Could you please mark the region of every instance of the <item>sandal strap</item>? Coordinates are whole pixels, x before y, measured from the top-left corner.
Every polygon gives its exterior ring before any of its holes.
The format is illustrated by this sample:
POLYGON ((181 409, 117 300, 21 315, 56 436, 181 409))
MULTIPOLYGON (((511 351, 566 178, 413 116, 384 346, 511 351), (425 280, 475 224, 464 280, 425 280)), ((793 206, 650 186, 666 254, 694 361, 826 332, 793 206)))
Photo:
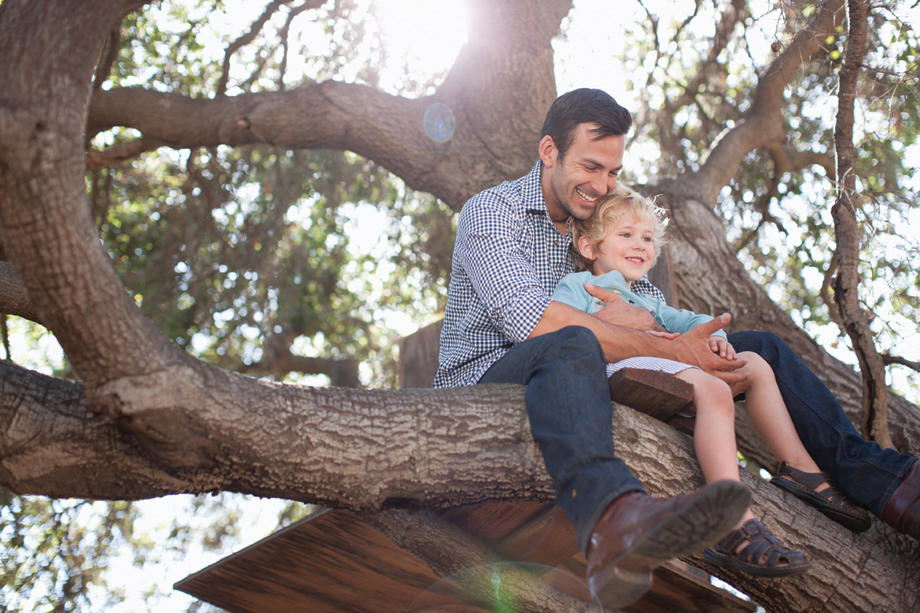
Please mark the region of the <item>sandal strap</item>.
POLYGON ((715 546, 716 550, 722 553, 735 556, 751 564, 768 567, 773 567, 782 563, 795 563, 798 558, 802 557, 802 553, 781 545, 778 539, 770 533, 762 523, 756 519, 750 519, 727 536, 715 546), (744 542, 748 542, 741 551, 735 553, 738 547, 744 542))
POLYGON ((824 472, 808 473, 789 466, 786 462, 782 462, 777 472, 777 476, 783 476, 788 477, 801 485, 813 490, 825 482, 830 484, 830 479, 824 472))
POLYGON ((808 473, 789 466, 786 462, 782 462, 779 467, 776 474, 777 477, 787 477, 796 483, 807 488, 815 494, 840 507, 849 509, 853 507, 847 501, 844 495, 833 485, 829 477, 824 472, 808 473), (819 491, 815 489, 825 482, 827 487, 819 491))

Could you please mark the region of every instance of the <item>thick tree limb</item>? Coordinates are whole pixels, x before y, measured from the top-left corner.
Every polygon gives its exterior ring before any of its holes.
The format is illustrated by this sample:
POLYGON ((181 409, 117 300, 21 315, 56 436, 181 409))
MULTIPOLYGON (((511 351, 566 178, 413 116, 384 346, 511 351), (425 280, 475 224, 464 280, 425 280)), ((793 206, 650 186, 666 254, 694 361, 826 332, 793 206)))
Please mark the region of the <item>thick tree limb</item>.
MULTIPOLYGON (((189 402, 191 384, 183 373, 169 373, 175 392, 167 398, 158 384, 146 389, 140 381, 120 383, 118 394, 127 397, 129 388, 135 389, 134 402, 120 406, 113 402, 106 416, 89 407, 79 385, 0 363, 0 484, 19 492, 63 496, 130 498, 221 489, 282 497, 366 511, 402 502, 439 508, 491 500, 552 500, 552 489, 527 421, 522 386, 494 385, 442 390, 415 389, 398 392, 361 392, 273 385, 219 372, 196 372, 209 395, 189 402), (245 406, 233 399, 251 399, 245 406)), ((816 568, 800 578, 768 583, 732 575, 732 582, 772 610, 801 610, 811 597, 845 609, 913 610, 920 597, 913 570, 920 543, 877 523, 869 532, 856 536, 766 482, 746 473, 744 479, 754 492, 754 510, 784 542, 807 551, 816 568)), ((702 484, 690 437, 635 411, 620 406, 614 413, 615 448, 653 495, 674 495, 702 484)), ((454 574, 492 555, 472 542, 459 549, 460 535, 441 540, 405 529, 428 520, 399 510, 368 518, 403 546, 419 554, 442 573, 454 574)), ((454 533, 431 521, 431 532, 454 533)))
POLYGON ((480 0, 470 3, 470 40, 434 96, 418 99, 390 96, 366 86, 329 81, 283 92, 269 92, 211 99, 194 99, 137 88, 125 88, 96 92, 90 105, 88 129, 90 135, 117 125, 138 128, 146 137, 179 148, 222 144, 237 145, 260 143, 286 148, 322 148, 350 150, 372 159, 404 179, 410 187, 434 194, 457 208, 473 193, 502 180, 524 174, 531 162, 521 162, 520 151, 534 151, 542 118, 554 95, 551 41, 572 0, 556 0, 534 4, 522 1, 491 3, 480 0), (439 143, 429 137, 424 128, 424 113, 434 102, 449 106, 456 124, 450 140, 439 143))
POLYGON ((0 416, 2 482, 15 491, 60 497, 145 498, 171 493, 230 490, 352 508, 379 508, 392 500, 409 499, 436 506, 480 500, 516 498, 527 492, 539 499, 549 499, 552 491, 520 405, 524 389, 514 386, 496 386, 483 389, 384 391, 305 387, 264 382, 190 361, 184 366, 147 376, 117 380, 99 390, 99 401, 88 401, 81 385, 47 377, 0 362, 3 383, 0 416), (508 481, 495 481, 496 475, 507 476, 508 481))
POLYGON ((182 355, 140 312, 124 289, 100 243, 85 195, 84 118, 91 91, 91 76, 107 34, 120 18, 121 2, 23 2, 14 0, 0 4, 0 46, 5 50, 0 59, 0 73, 6 89, 0 107, 0 228, 8 257, 19 273, 38 318, 53 330, 76 370, 86 375, 83 382, 89 385, 108 376, 103 372, 140 374, 151 368, 158 371, 182 355), (61 31, 60 23, 68 23, 70 27, 61 31))

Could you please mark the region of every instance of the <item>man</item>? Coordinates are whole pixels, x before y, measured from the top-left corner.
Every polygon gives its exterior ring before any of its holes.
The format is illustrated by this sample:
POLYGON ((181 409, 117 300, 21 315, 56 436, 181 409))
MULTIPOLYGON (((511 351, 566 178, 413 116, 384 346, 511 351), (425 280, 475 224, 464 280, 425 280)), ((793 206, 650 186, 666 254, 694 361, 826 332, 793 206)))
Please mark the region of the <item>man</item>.
MULTIPOLYGON (((481 192, 467 202, 459 216, 451 279, 442 333, 436 387, 504 382, 523 383, 531 430, 555 484, 557 501, 569 517, 588 563, 587 580, 593 597, 604 607, 618 609, 639 598, 651 584, 651 570, 668 558, 701 550, 731 530, 748 504, 748 492, 736 483, 715 483, 687 495, 665 500, 651 498, 613 451, 609 389, 604 374, 604 363, 638 355, 659 356, 696 365, 730 383, 744 380, 743 360, 726 360, 709 350, 708 336, 729 322, 727 314, 675 338, 653 332, 653 318, 600 289, 593 290, 607 305, 593 316, 549 299, 556 284, 571 268, 565 224, 570 217, 589 217, 597 200, 616 185, 631 119, 629 112, 600 90, 579 89, 560 96, 547 112, 538 149, 540 159, 528 175, 481 192)), ((773 366, 784 398, 806 448, 844 492, 901 531, 920 539, 920 462, 861 440, 832 395, 785 344, 772 334, 744 332, 728 336, 737 351, 756 351, 773 366)), ((640 280, 633 284, 635 290, 655 296, 656 288, 640 280)))
POLYGON ((619 609, 640 597, 651 586, 651 569, 669 558, 701 550, 729 532, 747 507, 750 495, 740 483, 714 483, 694 493, 666 500, 652 499, 613 451, 611 404, 604 363, 635 355, 658 355, 700 365, 730 381, 742 380, 741 362, 722 359, 708 348, 708 336, 727 322, 719 319, 672 340, 637 329, 610 324, 549 298, 557 282, 571 268, 565 224, 569 217, 586 218, 593 212, 595 202, 615 185, 622 162, 631 116, 606 93, 595 90, 577 90, 558 98, 548 113, 539 145, 540 160, 525 178, 484 191, 467 202, 459 217, 451 280, 441 339, 440 363, 434 384, 439 387, 496 382, 527 384, 526 403, 532 432, 555 484, 557 501, 571 520, 588 563, 588 581, 593 597, 606 608, 619 609))

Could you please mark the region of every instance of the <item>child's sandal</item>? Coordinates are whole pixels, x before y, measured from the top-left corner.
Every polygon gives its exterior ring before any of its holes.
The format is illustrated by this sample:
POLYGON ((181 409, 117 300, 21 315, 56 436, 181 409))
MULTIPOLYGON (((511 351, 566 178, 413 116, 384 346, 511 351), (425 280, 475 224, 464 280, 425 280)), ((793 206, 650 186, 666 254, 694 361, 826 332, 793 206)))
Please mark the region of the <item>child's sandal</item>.
POLYGON ((791 493, 817 509, 826 516, 855 532, 863 532, 870 527, 871 521, 866 510, 850 503, 841 492, 834 487, 826 474, 822 472, 814 473, 805 473, 782 462, 776 474, 771 483, 791 493), (827 483, 827 487, 819 491, 815 490, 823 483, 827 483))
POLYGON ((750 519, 739 528, 731 532, 713 547, 705 550, 703 555, 706 560, 718 566, 730 566, 754 576, 777 577, 799 574, 807 570, 811 564, 803 553, 781 545, 762 523, 755 519, 750 519))

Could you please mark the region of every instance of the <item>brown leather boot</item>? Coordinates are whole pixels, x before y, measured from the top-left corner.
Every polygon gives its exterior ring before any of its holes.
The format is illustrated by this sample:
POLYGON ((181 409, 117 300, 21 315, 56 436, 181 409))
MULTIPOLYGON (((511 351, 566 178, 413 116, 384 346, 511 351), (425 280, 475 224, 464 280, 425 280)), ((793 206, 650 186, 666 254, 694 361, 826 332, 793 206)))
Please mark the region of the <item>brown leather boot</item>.
POLYGON ((884 507, 882 514, 882 519, 897 530, 920 540, 920 461, 915 461, 904 478, 895 490, 884 507))
POLYGON ((718 541, 733 529, 749 505, 750 495, 746 487, 735 481, 719 481, 688 494, 666 499, 653 498, 642 492, 629 492, 618 497, 602 513, 590 538, 587 556, 587 579, 592 596, 598 604, 609 609, 619 609, 639 599, 651 587, 653 569, 668 559, 681 555, 699 552, 718 541))

